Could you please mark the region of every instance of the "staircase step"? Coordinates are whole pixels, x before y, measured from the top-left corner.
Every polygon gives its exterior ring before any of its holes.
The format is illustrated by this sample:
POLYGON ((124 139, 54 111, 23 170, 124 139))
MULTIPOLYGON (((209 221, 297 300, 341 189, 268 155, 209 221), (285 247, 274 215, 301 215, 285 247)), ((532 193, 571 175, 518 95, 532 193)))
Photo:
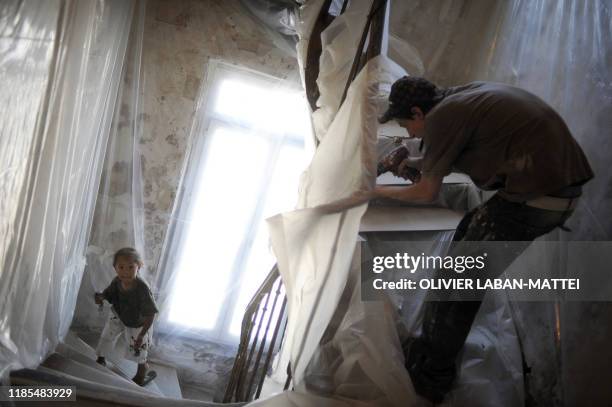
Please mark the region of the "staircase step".
POLYGON ((183 398, 180 385, 178 379, 177 372, 174 367, 155 361, 151 361, 149 364, 151 368, 157 372, 157 377, 154 381, 163 394, 167 397, 177 399, 181 399, 183 398))
MULTIPOLYGON (((129 380, 135 376, 138 367, 136 363, 127 359, 112 357, 106 361, 110 362, 111 370, 121 376, 129 380)), ((152 381, 146 386, 144 388, 156 394, 163 396, 165 395, 159 388, 157 384, 159 378, 157 378, 152 381)))
MULTIPOLYGON (((125 389, 87 380, 57 371, 44 368, 40 370, 25 369, 11 372, 11 383, 17 385, 36 385, 45 384, 59 386, 76 386, 77 399, 86 399, 99 401, 97 405, 102 406, 107 404, 112 406, 125 405, 143 407, 242 407, 247 403, 237 403, 223 404, 182 399, 177 400, 125 389)), ((81 405, 78 400, 75 405, 81 405)))
POLYGON ((69 331, 64 339, 64 344, 68 346, 74 350, 88 357, 93 360, 97 358, 95 349, 93 348, 76 335, 73 331, 69 331))
POLYGON ((60 343, 55 350, 56 353, 64 357, 86 365, 104 372, 108 374, 114 374, 109 368, 99 364, 94 359, 79 352, 64 343, 60 343))
POLYGON ((150 394, 150 391, 130 381, 116 375, 111 372, 107 373, 101 371, 97 369, 67 358, 59 354, 54 353, 39 366, 39 370, 51 373, 48 371, 55 371, 67 374, 72 376, 81 378, 92 382, 105 384, 111 386, 124 388, 141 393, 150 394))
MULTIPOLYGON (((64 356, 92 367, 100 367, 112 374, 116 375, 127 381, 131 384, 137 386, 131 379, 135 376, 137 369, 137 364, 130 361, 112 356, 107 359, 107 367, 104 367, 94 362, 97 357, 95 350, 89 345, 81 339, 73 332, 70 331, 64 340, 64 344, 58 345, 58 352, 64 356), (89 361, 93 362, 93 366, 89 361)), ((143 388, 149 392, 161 395, 166 395, 159 388, 157 384, 159 377, 143 388)), ((171 392, 172 398, 180 398, 174 396, 177 392, 171 392)))

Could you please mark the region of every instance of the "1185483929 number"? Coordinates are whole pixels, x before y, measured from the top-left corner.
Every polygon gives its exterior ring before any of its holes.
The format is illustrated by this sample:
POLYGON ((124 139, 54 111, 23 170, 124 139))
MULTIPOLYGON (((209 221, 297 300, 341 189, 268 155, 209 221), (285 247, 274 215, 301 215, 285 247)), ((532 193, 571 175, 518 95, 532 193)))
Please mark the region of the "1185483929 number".
POLYGON ((50 401, 55 400, 76 401, 76 388, 73 386, 0 386, 0 400, 5 401, 50 401))

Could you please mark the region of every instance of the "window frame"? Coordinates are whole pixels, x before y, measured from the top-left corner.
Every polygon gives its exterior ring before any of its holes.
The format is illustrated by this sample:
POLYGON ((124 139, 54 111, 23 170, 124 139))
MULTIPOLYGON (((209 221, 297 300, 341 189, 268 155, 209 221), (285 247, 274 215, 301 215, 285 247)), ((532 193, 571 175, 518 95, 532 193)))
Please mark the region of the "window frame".
MULTIPOLYGON (((256 78, 255 83, 281 84, 284 80, 266 74, 217 60, 210 59, 202 87, 201 96, 195 111, 194 124, 191 133, 191 145, 185 159, 181 177, 182 181, 174 205, 172 219, 167 232, 159 264, 159 276, 156 281, 156 289, 164 294, 166 308, 171 305, 173 286, 173 268, 178 265, 186 239, 188 228, 187 224, 196 209, 194 199, 197 193, 196 183, 203 172, 215 129, 226 128, 232 131, 246 131, 257 137, 262 137, 268 144, 268 155, 258 190, 259 196, 265 197, 269 191, 271 178, 277 162, 280 151, 284 145, 303 146, 308 153, 310 140, 304 139, 299 135, 290 133, 276 134, 272 132, 254 128, 241 121, 214 111, 214 102, 217 98, 220 86, 224 79, 249 77, 256 78), (221 70, 231 73, 227 77, 221 70)), ((197 340, 208 340, 221 344, 234 346, 238 344, 240 336, 231 334, 232 318, 238 304, 238 299, 242 285, 241 276, 246 267, 252 245, 256 237, 267 199, 258 199, 250 215, 245 234, 241 238, 238 251, 239 255, 235 259, 227 281, 239 281, 235 289, 236 296, 226 295, 219 309, 214 328, 210 329, 198 328, 168 321, 169 309, 163 314, 165 319, 158 321, 156 330, 164 335, 174 335, 197 340)), ((241 181, 228 180, 228 184, 239 186, 241 181)))

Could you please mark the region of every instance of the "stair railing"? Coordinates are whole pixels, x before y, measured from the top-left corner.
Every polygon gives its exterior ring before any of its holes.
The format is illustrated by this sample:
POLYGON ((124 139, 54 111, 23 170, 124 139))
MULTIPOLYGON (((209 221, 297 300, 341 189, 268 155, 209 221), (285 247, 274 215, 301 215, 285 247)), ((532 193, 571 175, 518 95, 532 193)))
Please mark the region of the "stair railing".
MULTIPOLYGON (((247 307, 242 321, 240 343, 223 402, 237 402, 250 401, 256 399, 260 396, 265 377, 269 370, 274 355, 280 347, 286 328, 287 317, 286 312, 287 301, 278 269, 275 265, 253 297, 247 307)), ((286 383, 285 390, 290 384, 286 383)))
MULTIPOLYGON (((265 378, 270 368, 273 356, 281 346, 287 325, 287 302, 278 268, 276 264, 253 297, 246 309, 242 322, 240 343, 223 402, 242 402, 255 400, 260 396, 265 378), (277 314, 276 311, 279 300, 281 304, 277 314)), ((351 83, 369 60, 380 54, 382 43, 387 0, 374 0, 372 4, 344 91, 341 101, 343 103, 351 83), (364 52, 366 41, 369 45, 364 52)), ((312 109, 316 111, 316 102, 319 92, 316 82, 318 75, 318 61, 321 54, 321 45, 320 34, 329 25, 333 18, 328 11, 331 1, 325 1, 312 33, 308 51, 305 76, 306 93, 312 109)), ((290 365, 288 365, 284 391, 290 387, 292 378, 290 365)), ((344 0, 342 12, 346 9, 348 2, 344 0)))

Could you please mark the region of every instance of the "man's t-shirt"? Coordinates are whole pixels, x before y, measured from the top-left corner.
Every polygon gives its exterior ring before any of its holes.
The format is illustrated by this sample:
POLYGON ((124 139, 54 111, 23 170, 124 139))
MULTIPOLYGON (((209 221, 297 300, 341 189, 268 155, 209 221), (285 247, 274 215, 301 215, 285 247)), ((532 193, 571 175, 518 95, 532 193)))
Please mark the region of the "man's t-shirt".
POLYGON ((582 150, 573 137, 562 118, 548 105, 538 97, 522 89, 499 83, 475 82, 466 85, 447 89, 446 97, 426 115, 423 141, 425 150, 422 166, 422 174, 448 175, 452 169, 468 174, 479 188, 489 190, 499 189, 499 194, 511 201, 521 202, 558 191, 567 186, 584 183, 593 177, 593 173, 582 150))
POLYGON ((106 300, 111 303, 114 311, 125 326, 134 328, 141 327, 144 322, 144 318, 154 315, 158 310, 149 287, 144 281, 137 276, 133 287, 128 290, 122 289, 120 279, 116 276, 107 288, 103 291, 103 295, 106 300))

